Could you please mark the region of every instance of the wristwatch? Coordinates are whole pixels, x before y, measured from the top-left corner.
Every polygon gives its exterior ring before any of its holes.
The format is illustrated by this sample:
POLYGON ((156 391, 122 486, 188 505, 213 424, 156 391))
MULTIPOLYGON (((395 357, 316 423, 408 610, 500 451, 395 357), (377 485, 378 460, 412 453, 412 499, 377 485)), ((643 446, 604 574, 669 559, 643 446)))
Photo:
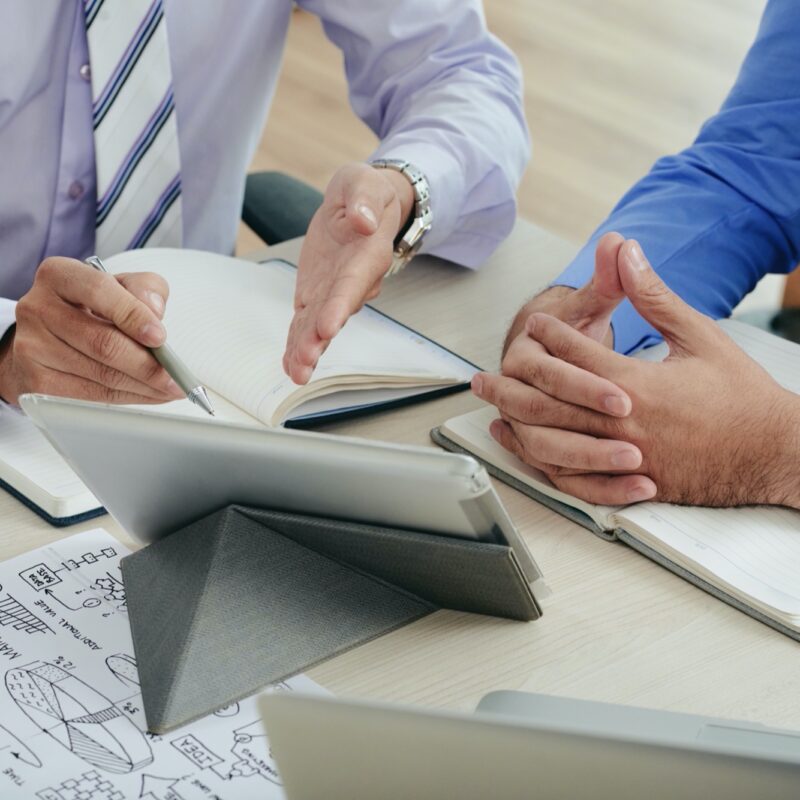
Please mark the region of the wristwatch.
POLYGON ((404 175, 410 182, 415 196, 414 213, 395 239, 392 263, 385 276, 393 275, 402 269, 413 257, 418 250, 426 233, 430 230, 433 217, 430 204, 430 188, 424 173, 418 168, 406 161, 399 159, 380 159, 370 162, 376 169, 391 169, 404 175))

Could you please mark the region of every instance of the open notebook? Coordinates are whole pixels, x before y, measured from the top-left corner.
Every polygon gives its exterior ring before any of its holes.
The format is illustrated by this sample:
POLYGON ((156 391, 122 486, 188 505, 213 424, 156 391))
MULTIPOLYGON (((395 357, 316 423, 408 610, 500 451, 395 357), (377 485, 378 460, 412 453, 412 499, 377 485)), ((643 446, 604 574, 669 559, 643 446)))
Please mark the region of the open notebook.
POLYGON ((85 486, 66 462, 55 450, 45 437, 21 411, 0 404, 0 486, 6 490, 53 525, 62 526, 68 525, 103 514, 104 510, 94 496, 85 486))
MULTIPOLYGON (((465 388, 477 368, 416 332, 367 306, 352 317, 322 357, 308 385, 297 386, 283 373, 282 358, 292 315, 296 269, 286 261, 270 260, 261 264, 199 251, 155 249, 128 251, 105 260, 111 272, 152 271, 160 274, 170 283, 170 297, 164 321, 169 343, 210 392, 213 402, 221 407, 220 416, 242 422, 243 414, 267 426, 307 424, 322 417, 329 419, 417 398, 465 388)), ((177 411, 190 403, 181 401, 170 405, 177 411)))
MULTIPOLYGON (((678 506, 661 503, 645 503, 624 507, 597 506, 558 491, 541 472, 528 466, 497 444, 488 432, 489 423, 498 416, 495 409, 486 407, 450 420, 432 432, 433 439, 448 449, 469 452, 483 461, 492 474, 607 539, 621 541, 712 594, 791 637, 800 640, 800 512, 774 507, 753 507, 718 509, 678 506)), ((786 388, 800 394, 800 347, 736 321, 722 321, 725 331, 786 388)), ((666 351, 662 345, 641 354, 647 359, 662 357, 666 351)))
MULTIPOLYGON (((282 357, 292 314, 296 268, 284 261, 272 260, 259 264, 203 251, 155 249, 128 251, 105 260, 111 272, 152 271, 163 275, 170 285, 170 299, 164 321, 171 346, 208 390, 219 420, 270 426, 284 425, 298 427, 369 410, 384 408, 466 388, 477 368, 446 349, 368 306, 352 317, 322 357, 309 385, 297 386, 282 372, 282 357)), ((98 503, 31 423, 10 411, 0 418, 0 479, 13 493, 54 524, 67 524, 102 512, 98 503)), ((213 420, 186 399, 160 406, 142 406, 141 409, 201 417, 213 425, 213 420)))

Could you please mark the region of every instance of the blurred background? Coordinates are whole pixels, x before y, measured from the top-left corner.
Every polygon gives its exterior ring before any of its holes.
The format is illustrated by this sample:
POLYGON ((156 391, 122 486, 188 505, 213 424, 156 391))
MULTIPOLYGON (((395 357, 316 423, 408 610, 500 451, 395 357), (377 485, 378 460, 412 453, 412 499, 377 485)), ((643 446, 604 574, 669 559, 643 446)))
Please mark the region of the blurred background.
MULTIPOLYGON (((754 37, 765 0, 672 0, 665 2, 621 0, 484 0, 489 27, 517 54, 524 72, 526 111, 533 139, 534 156, 519 190, 519 214, 579 245, 606 215, 622 193, 662 155, 682 149, 692 141, 701 123, 717 110, 735 78, 742 59, 754 37)), ((322 190, 337 167, 350 160, 364 160, 374 147, 375 137, 350 111, 340 52, 326 40, 317 17, 297 10, 293 16, 283 71, 272 112, 251 171, 269 169, 287 172, 322 190)), ((772 275, 743 303, 744 308, 779 306, 786 280, 772 275)), ((243 225, 239 237, 239 252, 247 252, 261 244, 243 225)))

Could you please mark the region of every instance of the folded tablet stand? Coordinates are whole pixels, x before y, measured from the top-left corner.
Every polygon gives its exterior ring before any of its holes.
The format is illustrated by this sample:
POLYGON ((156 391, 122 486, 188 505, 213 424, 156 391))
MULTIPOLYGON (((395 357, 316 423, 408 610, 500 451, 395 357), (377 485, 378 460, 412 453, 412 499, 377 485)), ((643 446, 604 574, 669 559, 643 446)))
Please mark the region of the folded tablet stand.
POLYGON ((160 734, 250 694, 264 687, 443 607, 528 621, 541 613, 514 554, 508 546, 437 535, 230 505, 121 560, 148 729, 160 734))

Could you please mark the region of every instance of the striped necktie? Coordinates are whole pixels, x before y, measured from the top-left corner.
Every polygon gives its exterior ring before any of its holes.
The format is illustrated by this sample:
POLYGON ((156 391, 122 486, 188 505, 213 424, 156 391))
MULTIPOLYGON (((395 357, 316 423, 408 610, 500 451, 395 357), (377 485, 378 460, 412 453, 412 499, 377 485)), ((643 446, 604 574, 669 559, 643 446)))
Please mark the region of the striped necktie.
POLYGON ((161 0, 83 0, 91 73, 97 192, 96 241, 95 252, 102 257, 121 251, 148 246, 182 246, 180 161, 166 25, 161 0))

